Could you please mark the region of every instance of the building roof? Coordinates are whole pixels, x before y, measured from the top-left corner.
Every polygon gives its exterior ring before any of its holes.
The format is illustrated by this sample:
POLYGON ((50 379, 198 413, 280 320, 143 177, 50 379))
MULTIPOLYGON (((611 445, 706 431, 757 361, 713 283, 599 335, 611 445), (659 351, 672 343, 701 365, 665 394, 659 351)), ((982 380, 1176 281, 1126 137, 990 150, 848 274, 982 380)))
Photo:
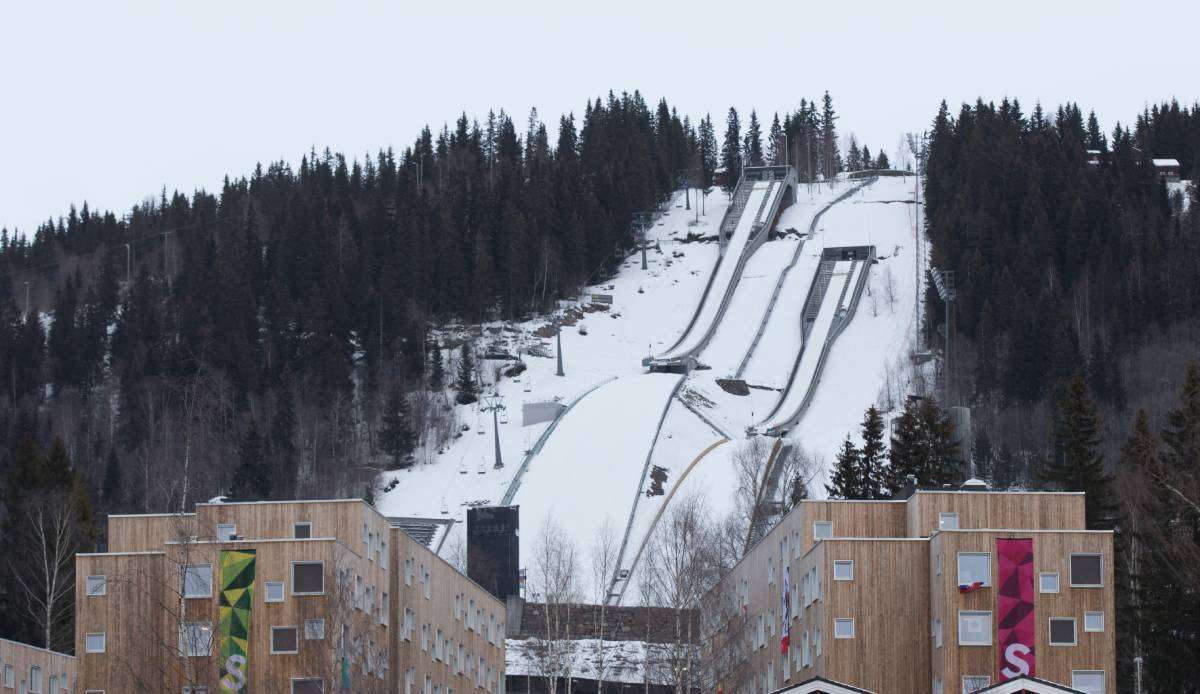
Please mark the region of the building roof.
POLYGON ((1156 158, 1152 160, 1153 165, 1157 167, 1179 167, 1180 165, 1179 160, 1172 158, 1156 158))
POLYGON ((978 690, 976 694, 1017 694, 1023 692, 1027 692, 1031 694, 1085 694, 1078 690, 1062 685, 1029 676, 1022 676, 1011 680, 978 690))
POLYGON ((818 676, 801 683, 777 690, 771 694, 873 694, 875 692, 835 682, 818 676))

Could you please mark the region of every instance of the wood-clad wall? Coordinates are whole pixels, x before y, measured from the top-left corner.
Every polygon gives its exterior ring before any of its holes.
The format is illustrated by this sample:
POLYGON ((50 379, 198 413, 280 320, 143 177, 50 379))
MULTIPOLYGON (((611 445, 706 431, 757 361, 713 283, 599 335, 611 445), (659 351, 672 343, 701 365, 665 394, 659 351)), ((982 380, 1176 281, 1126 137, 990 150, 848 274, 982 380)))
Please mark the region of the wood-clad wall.
POLYGON ((166 614, 171 605, 165 593, 164 553, 148 553, 78 555, 76 561, 76 630, 75 649, 77 656, 78 692, 91 689, 109 692, 160 692, 163 685, 163 675, 170 663, 163 658, 171 650, 166 633, 166 614), (104 596, 87 596, 84 587, 88 575, 103 575, 108 579, 104 596), (86 633, 105 633, 106 649, 104 653, 92 654, 85 652, 86 633))
POLYGON ((1072 670, 1104 670, 1106 680, 1105 691, 1116 691, 1115 654, 1115 600, 1112 534, 1108 532, 1072 531, 1009 532, 965 531, 945 531, 935 535, 930 544, 931 600, 931 618, 943 620, 943 646, 937 649, 931 642, 933 672, 941 675, 947 691, 958 690, 963 676, 986 675, 996 682, 998 675, 998 656, 995 636, 997 613, 997 593, 996 538, 1033 538, 1036 642, 1035 647, 1037 677, 1070 686, 1072 670), (991 586, 961 595, 957 588, 957 556, 959 552, 988 552, 991 556, 991 586), (959 646, 957 612, 961 610, 992 611, 993 644, 988 646, 959 646), (1104 588, 1070 588, 1068 558, 1074 552, 1103 554, 1104 588), (1075 617, 1078 646, 1049 646, 1049 617, 1075 617), (1037 573, 1057 571, 1060 575, 1060 591, 1056 594, 1039 593, 1037 573), (1105 631, 1096 633, 1083 632, 1084 612, 1099 611, 1105 614, 1105 631), (938 554, 942 556, 942 576, 934 575, 938 554))
POLYGON ((413 669, 413 693, 421 692, 426 676, 439 691, 473 692, 478 690, 476 673, 482 657, 485 678, 491 668, 491 691, 496 693, 504 678, 504 637, 506 613, 504 604, 402 530, 393 528, 391 545, 393 576, 398 596, 393 609, 393 633, 396 643, 393 653, 394 691, 404 694, 405 670, 413 669), (444 659, 437 659, 434 644, 440 629, 443 640, 450 640, 444 659), (412 611, 412 629, 407 638, 404 629, 406 608, 412 611), (428 624, 429 640, 428 649, 422 649, 421 627, 428 624), (429 598, 425 597, 422 575, 427 571, 430 579, 429 598), (411 561, 412 581, 406 581, 406 560, 411 561), (473 603, 477 614, 468 620, 467 612, 473 603), (461 644, 465 661, 460 663, 457 652, 461 644), (469 668, 466 661, 469 655, 471 662, 469 668))
POLYGON ((912 537, 928 537, 939 528, 939 513, 958 513, 959 529, 1001 529, 1016 528, 1036 530, 1052 530, 1085 529, 1084 495, 1080 493, 1002 493, 917 491, 908 502, 906 535, 912 537))
POLYGON ((927 571, 928 541, 907 539, 835 540, 825 541, 822 584, 824 608, 823 622, 823 674, 829 679, 883 694, 895 692, 925 692, 931 689, 928 643, 929 603, 918 597, 929 594, 929 579, 927 571), (854 580, 834 582, 832 566, 835 560, 854 560, 854 580), (834 619, 854 618, 855 635, 852 639, 834 639, 834 619))
POLYGON ((196 514, 183 514, 115 515, 108 516, 108 552, 128 552, 162 551, 166 542, 196 535, 196 514))
POLYGON ((31 668, 36 666, 42 669, 42 691, 48 694, 61 694, 67 692, 75 692, 74 685, 76 678, 76 659, 69 655, 10 640, 0 638, 0 691, 3 691, 3 674, 5 666, 12 666, 15 688, 7 691, 27 692, 26 683, 31 682, 31 668), (55 676, 56 688, 51 690, 49 684, 51 675, 55 676))
POLYGON ((792 515, 799 515, 799 524, 800 555, 806 552, 814 545, 813 524, 818 521, 831 521, 833 537, 883 538, 888 537, 905 537, 907 524, 904 501, 835 501, 804 501, 792 515))

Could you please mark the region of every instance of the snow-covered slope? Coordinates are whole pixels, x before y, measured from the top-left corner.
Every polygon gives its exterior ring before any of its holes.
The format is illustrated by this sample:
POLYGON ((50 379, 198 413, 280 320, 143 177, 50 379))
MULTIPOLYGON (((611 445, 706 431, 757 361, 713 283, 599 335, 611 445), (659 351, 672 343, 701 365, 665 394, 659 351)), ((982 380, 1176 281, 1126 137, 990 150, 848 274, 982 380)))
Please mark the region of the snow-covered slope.
MULTIPOLYGON (((914 178, 881 178, 830 207, 799 246, 817 212, 860 184, 846 181, 798 187, 796 202, 782 212, 776 230, 798 232, 763 244, 746 262, 723 319, 700 354, 700 361, 712 368, 679 375, 645 373, 639 362, 647 355, 664 353, 683 337, 718 258, 718 243, 681 242, 690 233, 714 237, 729 200, 717 189, 706 199, 706 216, 685 210, 680 194, 649 234, 662 250, 649 253, 649 269, 642 272, 638 255, 629 256, 615 279, 587 291, 613 295, 612 309, 585 313, 578 323, 561 330, 566 376, 555 377, 554 339, 540 339, 546 357, 523 356, 529 369, 515 379, 504 378, 494 387, 505 399, 507 421, 499 424, 504 467, 494 470, 492 416, 471 406, 454 408, 470 430, 411 470, 385 473, 383 482, 397 480, 397 486, 379 498, 379 508, 389 515, 430 515, 464 520, 468 505, 500 503, 528 451, 549 425, 522 426, 521 402, 557 398, 567 404, 594 387, 563 416, 537 455, 530 456, 513 501, 521 506, 522 563, 530 568, 530 553, 548 516, 572 536, 584 562, 596 530, 606 519, 626 547, 620 565, 629 569, 667 502, 692 493, 704 494, 714 518, 730 512, 736 480, 731 461, 748 427, 774 409, 801 346, 800 314, 823 247, 875 244, 880 261, 870 269, 859 307, 828 356, 821 381, 805 414, 788 436, 816 456, 830 461, 842 436, 857 429, 863 410, 872 403, 887 405, 888 383, 899 388, 915 329, 915 310, 921 267, 914 244, 918 206, 913 204, 914 178), (750 395, 735 395, 719 387, 715 380, 731 376, 743 361, 750 395), (665 477, 661 494, 646 495, 653 483, 646 471, 657 467, 665 477), (745 359, 757 330, 764 331, 749 361, 745 359), (778 286, 779 294, 765 323, 766 308, 778 286)), ((485 336, 502 327, 529 340, 545 320, 510 326, 485 326, 485 336)), ((493 362, 483 362, 484 381, 493 381, 493 362)), ((824 493, 820 477, 811 491, 824 493)))

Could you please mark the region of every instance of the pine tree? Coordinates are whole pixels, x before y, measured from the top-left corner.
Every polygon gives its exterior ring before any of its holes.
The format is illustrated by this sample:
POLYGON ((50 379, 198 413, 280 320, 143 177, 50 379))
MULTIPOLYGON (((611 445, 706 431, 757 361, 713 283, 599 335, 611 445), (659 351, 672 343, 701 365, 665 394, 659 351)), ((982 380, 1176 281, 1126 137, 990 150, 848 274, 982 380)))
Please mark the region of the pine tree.
POLYGON ((470 404, 476 402, 478 398, 478 390, 472 356, 469 342, 464 342, 460 350, 460 357, 455 381, 456 395, 456 402, 461 405, 470 404))
POLYGON ((429 354, 429 365, 427 370, 428 378, 428 387, 435 392, 440 391, 445 387, 445 367, 443 363, 443 357, 440 345, 436 339, 432 341, 432 347, 429 354))
POLYGON ((1043 480, 1062 490, 1084 492, 1086 520, 1089 529, 1101 529, 1109 526, 1113 511, 1111 480, 1104 470, 1101 448, 1101 431, 1099 415, 1083 376, 1077 373, 1068 384, 1057 404, 1053 432, 1054 457, 1042 474, 1043 480))
POLYGON ((111 511, 120 511, 123 493, 121 478, 121 470, 115 446, 110 451, 106 461, 101 492, 102 500, 106 508, 111 511))
POLYGON ((411 455, 417 440, 412 428, 410 412, 406 395, 398 388, 392 390, 385 406, 379 437, 380 447, 391 459, 390 469, 409 467, 412 463, 411 455))
POLYGON ((861 453, 855 446, 848 433, 836 455, 835 464, 830 480, 830 484, 826 485, 826 490, 830 498, 845 499, 863 499, 862 492, 864 486, 862 476, 861 453))
POLYGON ((731 107, 728 112, 722 152, 722 165, 725 169, 726 181, 725 187, 730 190, 735 186, 741 174, 742 150, 740 119, 735 108, 731 107))
POLYGON ((263 442, 255 421, 251 419, 240 447, 238 467, 235 472, 230 493, 236 498, 269 499, 272 491, 273 480, 263 455, 264 449, 263 442))
POLYGON ((800 474, 796 473, 792 478, 789 491, 789 503, 790 507, 794 507, 804 500, 809 499, 809 494, 807 486, 800 474))
POLYGON ((963 479, 958 461, 959 453, 953 441, 954 427, 948 415, 940 409, 931 397, 909 397, 893 431, 889 455, 891 463, 885 477, 885 487, 890 496, 894 497, 907 485, 910 477, 914 479, 918 487, 940 487, 946 484, 958 484, 963 479))
POLYGON ((884 433, 884 421, 878 410, 872 404, 866 412, 861 427, 862 446, 860 450, 860 499, 881 499, 885 472, 886 452, 883 439, 884 433))
POLYGON ((751 112, 743 147, 746 166, 762 166, 764 162, 762 140, 761 126, 756 115, 756 111, 752 110, 751 112))

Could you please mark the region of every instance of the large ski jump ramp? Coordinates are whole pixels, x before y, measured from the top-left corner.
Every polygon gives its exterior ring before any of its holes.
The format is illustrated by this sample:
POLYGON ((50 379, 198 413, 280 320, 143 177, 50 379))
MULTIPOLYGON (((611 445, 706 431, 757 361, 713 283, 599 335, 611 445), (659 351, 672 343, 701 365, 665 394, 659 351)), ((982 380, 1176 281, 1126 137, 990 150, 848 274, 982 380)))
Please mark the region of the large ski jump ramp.
POLYGON ((579 539, 590 538, 606 521, 619 536, 626 528, 631 512, 631 502, 640 491, 649 453, 658 433, 666 409, 683 376, 675 374, 652 373, 620 378, 599 388, 584 398, 562 419, 542 450, 531 462, 513 502, 521 507, 522 532, 520 565, 534 569, 534 552, 548 518, 576 541, 581 566, 589 566, 586 556, 589 550, 579 539))
POLYGON ((662 354, 645 360, 643 364, 654 370, 673 370, 686 369, 713 336, 729 305, 747 262, 757 248, 765 242, 782 206, 789 197, 795 176, 790 167, 764 167, 748 171, 739 183, 727 215, 728 224, 736 223, 730 231, 723 221, 720 235, 727 239, 691 320, 678 341, 662 354))

